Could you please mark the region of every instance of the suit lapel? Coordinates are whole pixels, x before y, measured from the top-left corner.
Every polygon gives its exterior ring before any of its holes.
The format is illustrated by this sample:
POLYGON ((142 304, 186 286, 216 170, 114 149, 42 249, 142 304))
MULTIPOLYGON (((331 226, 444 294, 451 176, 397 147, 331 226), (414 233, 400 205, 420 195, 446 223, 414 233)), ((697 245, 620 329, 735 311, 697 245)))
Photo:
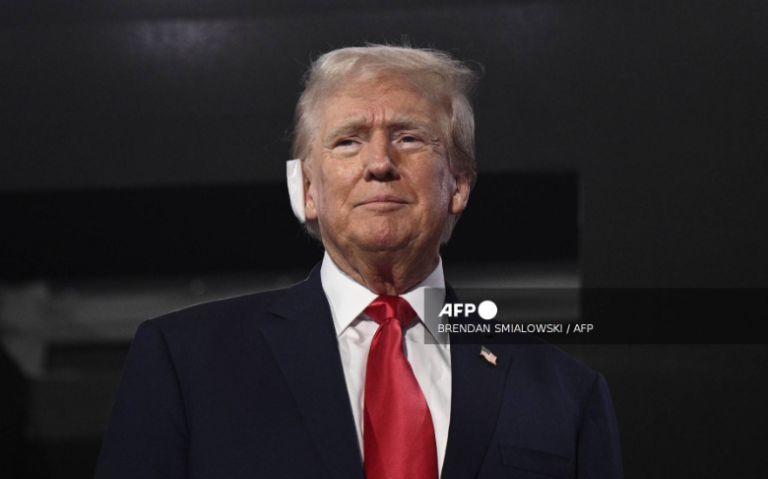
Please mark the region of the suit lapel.
POLYGON ((364 477, 362 461, 334 326, 328 302, 323 290, 320 278, 320 264, 312 272, 307 280, 291 288, 270 308, 270 312, 281 318, 266 324, 262 330, 301 412, 305 423, 331 477, 339 479, 364 477))
MULTIPOLYGON (((446 452, 441 479, 464 479, 476 476, 486 454, 496 426, 504 391, 505 382, 512 359, 511 355, 504 349, 491 347, 497 358, 497 365, 493 366, 480 355, 481 344, 455 344, 452 336, 451 343, 452 391, 450 424, 446 452)), ((452 288, 446 285, 446 302, 459 302, 458 298, 452 288)))

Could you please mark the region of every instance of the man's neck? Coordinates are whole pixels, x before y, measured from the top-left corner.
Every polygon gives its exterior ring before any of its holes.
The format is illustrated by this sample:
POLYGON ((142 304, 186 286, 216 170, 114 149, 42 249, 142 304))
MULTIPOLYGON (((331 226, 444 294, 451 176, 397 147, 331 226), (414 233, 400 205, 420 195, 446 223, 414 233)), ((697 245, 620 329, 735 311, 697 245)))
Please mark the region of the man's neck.
POLYGON ((435 251, 434 254, 417 254, 405 255, 401 252, 364 252, 358 255, 345 255, 326 244, 326 250, 333 261, 340 270, 368 289, 380 295, 399 295, 407 291, 421 282, 434 271, 439 262, 439 251, 435 251))

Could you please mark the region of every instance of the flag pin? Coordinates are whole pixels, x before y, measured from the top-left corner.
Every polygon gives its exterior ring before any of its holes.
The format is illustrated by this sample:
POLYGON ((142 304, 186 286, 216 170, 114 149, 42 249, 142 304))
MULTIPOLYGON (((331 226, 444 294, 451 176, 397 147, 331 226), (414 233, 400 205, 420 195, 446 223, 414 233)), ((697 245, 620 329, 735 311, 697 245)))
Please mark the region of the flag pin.
POLYGON ((480 354, 486 361, 495 366, 497 365, 496 360, 497 360, 497 356, 496 356, 488 349, 484 346, 481 346, 480 354))

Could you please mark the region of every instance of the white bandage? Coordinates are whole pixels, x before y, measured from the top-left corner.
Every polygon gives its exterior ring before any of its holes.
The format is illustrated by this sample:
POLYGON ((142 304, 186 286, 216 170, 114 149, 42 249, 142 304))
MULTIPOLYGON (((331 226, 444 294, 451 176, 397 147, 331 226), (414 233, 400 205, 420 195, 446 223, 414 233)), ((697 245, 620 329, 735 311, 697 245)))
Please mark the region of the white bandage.
POLYGON ((286 169, 288 190, 292 209, 296 217, 301 223, 305 222, 304 196, 303 175, 301 161, 300 159, 287 160, 286 169))

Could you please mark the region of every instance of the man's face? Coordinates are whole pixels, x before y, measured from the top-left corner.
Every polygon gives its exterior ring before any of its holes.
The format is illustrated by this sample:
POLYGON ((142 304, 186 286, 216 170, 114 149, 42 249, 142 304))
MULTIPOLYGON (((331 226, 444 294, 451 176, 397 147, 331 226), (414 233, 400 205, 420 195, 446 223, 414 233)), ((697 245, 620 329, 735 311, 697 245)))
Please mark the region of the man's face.
POLYGON ((330 243, 341 251, 395 251, 405 249, 428 253, 436 252, 448 214, 457 214, 464 209, 469 192, 466 179, 452 177, 445 155, 445 148, 440 133, 440 122, 445 114, 443 108, 398 79, 352 82, 323 102, 319 115, 319 125, 312 147, 312 156, 308 163, 305 188, 306 214, 308 220, 318 219, 324 243, 330 243))

